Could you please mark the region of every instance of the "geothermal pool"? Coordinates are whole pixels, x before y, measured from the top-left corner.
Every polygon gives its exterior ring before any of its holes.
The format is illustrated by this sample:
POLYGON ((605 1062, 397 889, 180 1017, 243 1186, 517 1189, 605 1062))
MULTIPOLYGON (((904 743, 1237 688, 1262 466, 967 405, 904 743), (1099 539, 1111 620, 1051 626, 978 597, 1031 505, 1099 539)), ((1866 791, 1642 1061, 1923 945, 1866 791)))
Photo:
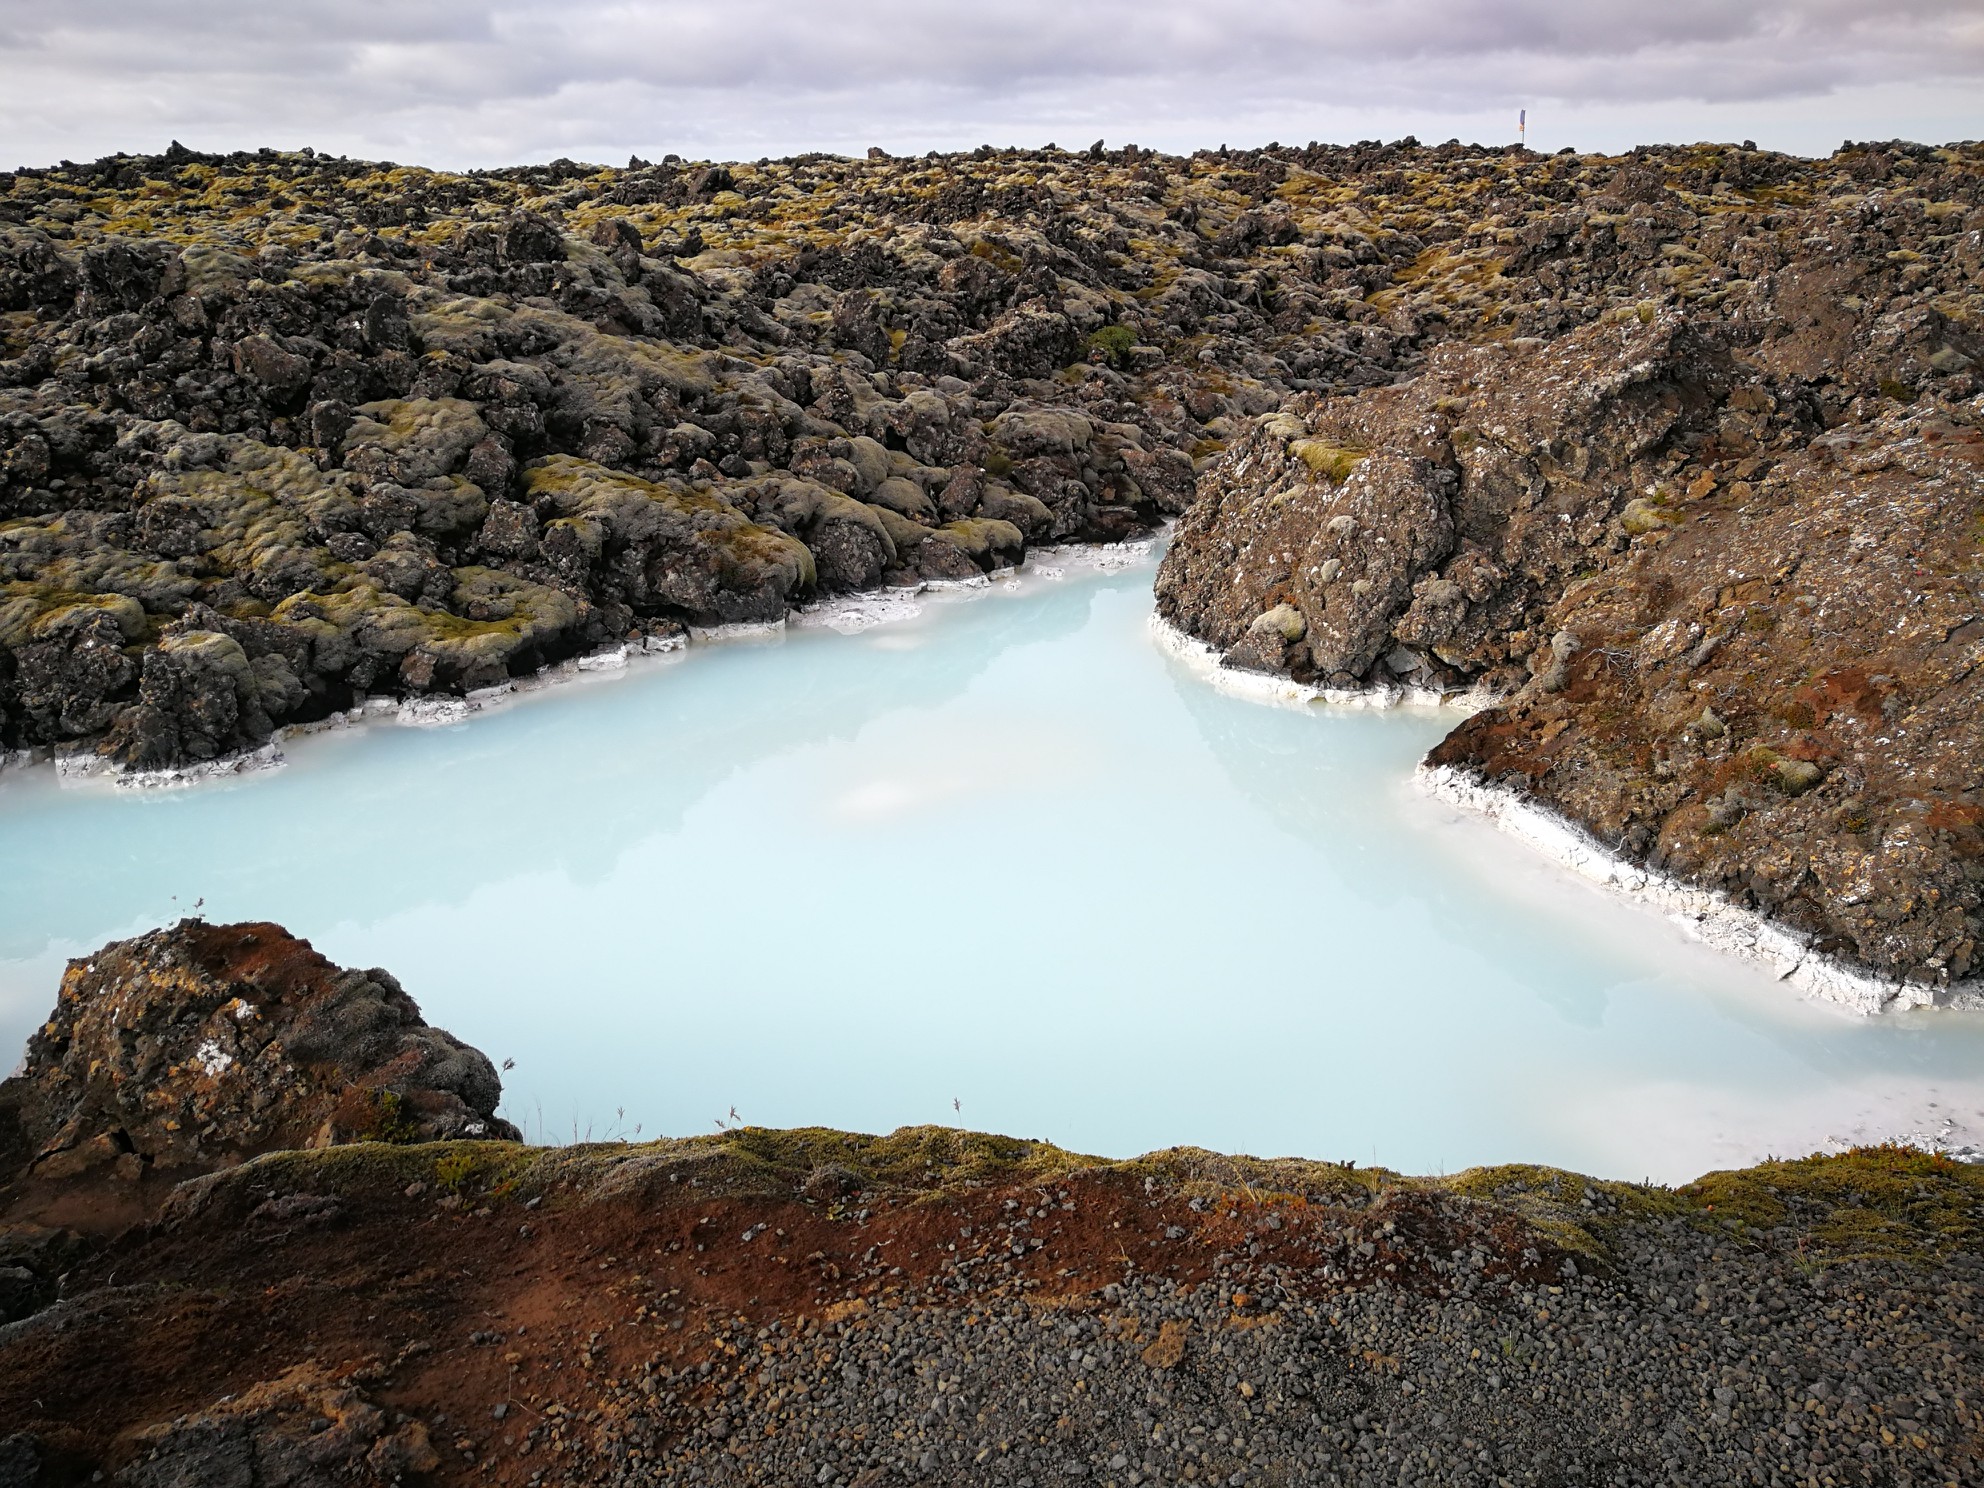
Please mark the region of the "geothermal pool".
POLYGON ((1115 1156, 1171 1145, 1360 1161, 1429 1174, 1502 1159, 1550 1162, 1608 1176, 1681 1181, 1710 1168, 1902 1133, 1976 1140, 1984 1126, 1984 1017, 1938 1011, 1863 1020, 1806 1001, 1761 970, 1701 948, 1655 914, 1611 900, 1487 827, 1417 794, 1409 772, 1454 714, 1273 708, 1226 695, 1152 645, 1149 555, 1099 570, 1082 555, 1041 558, 1015 578, 789 629, 782 639, 703 646, 541 691, 443 728, 378 723, 289 741, 284 768, 166 791, 59 782, 47 766, 0 775, 0 1039, 11 1058, 51 1005, 64 959, 189 912, 280 921, 341 963, 391 968, 434 1021, 513 1067, 503 1111, 539 1142, 714 1131, 717 1121, 885 1130, 907 1123, 956 1123, 1115 1156))

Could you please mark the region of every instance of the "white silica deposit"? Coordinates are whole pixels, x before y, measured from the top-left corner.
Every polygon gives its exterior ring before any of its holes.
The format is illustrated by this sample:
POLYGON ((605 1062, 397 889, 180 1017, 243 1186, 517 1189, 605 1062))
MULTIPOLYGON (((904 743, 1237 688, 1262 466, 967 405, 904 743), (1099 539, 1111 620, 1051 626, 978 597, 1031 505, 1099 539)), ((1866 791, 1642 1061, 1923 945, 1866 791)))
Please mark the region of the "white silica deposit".
POLYGON ((1488 783, 1451 767, 1422 765, 1415 776, 1428 793, 1479 814, 1581 877, 1664 914, 1708 946, 1768 966, 1779 981, 1859 1013, 1870 1014, 1939 1006, 1975 1011, 1984 1008, 1984 982, 1971 980, 1943 988, 1878 977, 1812 950, 1809 939, 1731 901, 1721 893, 1698 888, 1615 855, 1578 826, 1512 788, 1488 783))
POLYGON ((1770 965, 1721 955, 1664 918, 1579 881, 1520 841, 1414 787, 1414 766, 1460 714, 1429 704, 1357 711, 1308 697, 1269 709, 1210 685, 1200 659, 1152 644, 1149 544, 1107 552, 1055 551, 983 584, 870 597, 796 615, 775 633, 701 636, 663 655, 640 651, 421 718, 393 709, 282 742, 280 767, 216 776, 178 790, 132 791, 36 765, 0 777, 0 1065, 49 1011, 65 959, 183 914, 280 921, 344 965, 390 968, 434 1022, 505 1061, 506 1114, 539 1141, 709 1131, 720 1121, 882 1130, 917 1122, 996 1130, 1117 1156, 1169 1145, 1353 1160, 1426 1173, 1514 1159, 1666 1181, 1761 1157, 1918 1132, 1957 1148, 1984 1138, 1984 1016, 1942 1009, 1858 1018, 1789 990, 1770 965))

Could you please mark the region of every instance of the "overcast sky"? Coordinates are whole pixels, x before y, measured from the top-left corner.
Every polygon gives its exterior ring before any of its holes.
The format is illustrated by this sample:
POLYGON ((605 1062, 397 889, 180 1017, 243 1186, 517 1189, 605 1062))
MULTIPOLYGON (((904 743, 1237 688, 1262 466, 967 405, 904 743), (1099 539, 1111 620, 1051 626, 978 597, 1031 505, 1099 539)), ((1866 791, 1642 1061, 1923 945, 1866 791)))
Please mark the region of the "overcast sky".
POLYGON ((1984 138, 1984 0, 1184 0, 507 0, 0 0, 0 165, 162 149, 171 138, 207 151, 274 145, 457 168, 572 158, 621 165, 629 155, 742 158, 879 145, 901 152, 1000 144, 1084 146, 1097 136, 1167 149, 1368 138, 1514 140, 1517 109, 1529 109, 1533 148, 1621 149, 1633 143, 1752 138, 1769 147, 1823 155, 1847 138, 1984 138))

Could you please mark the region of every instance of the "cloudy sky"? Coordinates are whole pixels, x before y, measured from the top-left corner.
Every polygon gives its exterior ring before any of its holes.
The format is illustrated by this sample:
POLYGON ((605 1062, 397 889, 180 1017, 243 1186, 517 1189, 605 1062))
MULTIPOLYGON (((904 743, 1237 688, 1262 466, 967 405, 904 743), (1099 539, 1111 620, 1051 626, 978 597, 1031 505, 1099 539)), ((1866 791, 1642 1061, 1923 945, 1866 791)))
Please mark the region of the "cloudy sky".
POLYGON ((619 164, 630 154, 738 158, 883 145, 897 152, 1002 144, 1085 145, 1097 136, 1164 148, 1375 138, 1513 140, 1517 109, 1528 108, 1534 148, 1618 149, 1637 142, 1751 138, 1769 147, 1822 155, 1847 138, 1984 138, 1984 4, 1977 0, 953 0, 56 0, 0 0, 0 167, 163 147, 173 137, 202 150, 277 145, 455 167, 573 158, 619 164))

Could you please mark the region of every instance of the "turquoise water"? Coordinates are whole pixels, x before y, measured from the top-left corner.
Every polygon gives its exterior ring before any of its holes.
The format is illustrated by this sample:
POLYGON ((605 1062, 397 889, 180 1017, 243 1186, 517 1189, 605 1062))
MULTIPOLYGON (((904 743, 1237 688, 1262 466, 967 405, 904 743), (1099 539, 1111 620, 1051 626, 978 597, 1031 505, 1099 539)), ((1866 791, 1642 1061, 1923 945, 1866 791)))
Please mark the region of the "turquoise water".
POLYGON ((1111 573, 1036 574, 969 595, 921 596, 920 613, 853 634, 797 627, 777 642, 714 645, 543 692, 445 728, 370 725, 290 742, 284 769, 165 792, 58 783, 46 767, 0 775, 0 1043, 17 1050, 51 1003, 64 958, 185 913, 280 920, 339 962, 392 968, 433 1021, 514 1066, 503 1109, 536 1140, 709 1131, 719 1119, 879 1130, 926 1121, 996 1130, 1117 1156, 1171 1144, 1354 1160, 1427 1173, 1521 1158, 1622 1177, 1679 1180, 1709 1168, 1848 1138, 1984 1126, 1984 1019, 1940 1013, 1861 1021, 1806 1002, 1762 973, 1694 945, 1657 917, 1601 896, 1495 832, 1416 795, 1408 772, 1451 715, 1279 710, 1225 696, 1157 650, 1148 636, 1150 566, 1111 573))

